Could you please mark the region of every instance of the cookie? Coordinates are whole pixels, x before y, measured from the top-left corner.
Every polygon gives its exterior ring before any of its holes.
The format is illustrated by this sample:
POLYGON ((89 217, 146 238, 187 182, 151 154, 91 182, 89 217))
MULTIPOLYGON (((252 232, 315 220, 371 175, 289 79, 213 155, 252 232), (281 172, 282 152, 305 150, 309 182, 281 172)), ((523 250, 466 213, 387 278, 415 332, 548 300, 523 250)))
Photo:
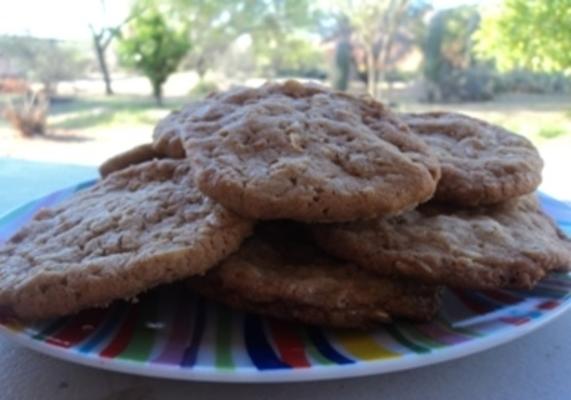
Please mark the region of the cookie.
MULTIPOLYGON (((172 132, 182 132, 183 145, 195 172, 195 181, 200 190, 218 202, 242 215, 257 219, 292 219, 302 221, 344 221, 399 213, 427 200, 433 195, 440 172, 439 164, 426 145, 380 103, 368 98, 358 98, 314 85, 305 85, 295 81, 289 81, 283 84, 267 84, 257 89, 239 88, 210 96, 201 103, 192 105, 176 116, 171 116, 172 132)), ((162 123, 161 131, 167 132, 168 120, 162 123)))
POLYGON ((187 111, 192 109, 192 105, 188 105, 186 109, 181 111, 174 111, 160 121, 154 129, 152 147, 155 152, 162 154, 174 159, 181 159, 186 157, 186 153, 182 144, 181 136, 184 129, 183 123, 186 117, 187 111))
POLYGON ((238 248, 243 239, 249 235, 252 227, 251 222, 228 211, 205 197, 194 187, 190 178, 190 168, 185 161, 156 160, 132 166, 115 173, 52 209, 42 210, 12 238, 0 247, 0 308, 9 310, 17 316, 26 319, 39 319, 69 314, 88 307, 106 305, 115 299, 130 298, 156 285, 203 273, 238 248))
POLYGON ((550 271, 558 269, 569 270, 571 266, 571 243, 547 215, 542 212, 534 195, 528 195, 494 207, 458 210, 445 206, 426 205, 400 216, 355 223, 312 226, 314 237, 322 248, 332 254, 356 263, 361 267, 385 276, 399 276, 434 284, 441 284, 453 287, 480 289, 501 287, 520 288, 531 288, 550 271))
POLYGON ((233 307, 255 313, 309 324, 342 327, 366 327, 378 323, 391 321, 395 317, 426 321, 434 316, 439 306, 439 288, 422 284, 379 277, 360 269, 349 263, 335 259, 325 254, 310 242, 300 239, 302 234, 283 227, 280 223, 277 228, 282 233, 274 234, 258 230, 254 236, 246 241, 238 251, 202 277, 190 278, 189 283, 193 289, 208 297, 233 307))
POLYGON ((99 168, 100 175, 104 177, 113 172, 121 170, 129 166, 137 164, 154 159, 164 158, 165 154, 154 149, 152 143, 137 146, 131 149, 112 157, 103 163, 99 168))
POLYGON ((186 129, 185 122, 190 119, 195 118, 195 114, 200 114, 204 108, 208 108, 211 102, 210 99, 216 96, 216 92, 212 92, 202 101, 196 101, 188 104, 180 110, 176 110, 172 112, 160 121, 155 127, 153 131, 153 148, 158 152, 166 155, 171 158, 180 159, 186 157, 186 152, 182 143, 182 138, 184 137, 186 129))
POLYGON ((473 206, 493 204, 533 192, 540 184, 543 161, 532 143, 525 138, 492 124, 460 114, 444 112, 433 112, 421 114, 404 114, 400 116, 405 123, 429 145, 440 161, 442 173, 435 195, 435 199, 444 202, 464 206, 473 206))

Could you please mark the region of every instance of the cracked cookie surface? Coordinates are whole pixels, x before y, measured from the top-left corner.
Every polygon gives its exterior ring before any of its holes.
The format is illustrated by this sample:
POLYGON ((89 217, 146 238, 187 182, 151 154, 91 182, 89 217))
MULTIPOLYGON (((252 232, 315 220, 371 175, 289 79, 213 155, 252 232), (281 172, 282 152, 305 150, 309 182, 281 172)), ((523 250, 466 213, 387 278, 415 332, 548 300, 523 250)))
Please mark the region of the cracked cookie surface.
POLYGON ((551 270, 571 270, 571 242, 541 210, 535 195, 528 195, 500 205, 460 210, 428 204, 399 216, 356 223, 321 225, 312 226, 314 236, 320 246, 329 253, 356 263, 364 268, 382 275, 406 277, 424 282, 455 287, 480 289, 501 287, 522 288, 531 288, 551 270))
POLYGON ((223 208, 204 196, 193 186, 188 163, 170 160, 156 160, 132 166, 115 173, 53 208, 42 210, 14 236, 0 247, 0 307, 24 319, 37 319, 69 314, 91 306, 104 306, 115 299, 130 298, 156 285, 203 273, 239 247, 242 240, 250 234, 253 223, 223 208))
POLYGON ((380 103, 366 98, 359 98, 331 91, 319 86, 289 81, 282 84, 267 84, 257 89, 239 88, 213 95, 171 116, 173 130, 168 130, 169 120, 162 123, 160 131, 180 135, 187 155, 194 168, 195 181, 200 190, 218 202, 242 215, 258 219, 291 219, 303 221, 345 221, 399 213, 431 198, 440 174, 439 164, 426 145, 380 103))
POLYGON ((498 203, 515 197, 533 192, 540 185, 543 162, 537 150, 528 139, 481 120, 456 113, 442 112, 420 114, 405 114, 399 115, 405 123, 429 145, 441 164, 442 175, 437 187, 434 198, 439 201, 466 206, 474 206, 498 203))

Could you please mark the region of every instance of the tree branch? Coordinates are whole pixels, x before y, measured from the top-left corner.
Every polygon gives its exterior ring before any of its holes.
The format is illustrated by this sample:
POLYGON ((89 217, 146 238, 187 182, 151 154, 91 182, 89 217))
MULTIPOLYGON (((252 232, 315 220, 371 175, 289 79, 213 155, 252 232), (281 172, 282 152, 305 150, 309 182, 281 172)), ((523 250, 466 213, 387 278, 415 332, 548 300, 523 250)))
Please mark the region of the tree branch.
POLYGON ((89 27, 94 37, 98 42, 101 48, 104 50, 108 47, 114 38, 118 36, 122 28, 132 20, 136 18, 143 12, 147 9, 145 8, 141 8, 136 11, 132 11, 126 18, 117 25, 113 27, 106 27, 102 28, 98 33, 94 27, 90 22, 89 27))

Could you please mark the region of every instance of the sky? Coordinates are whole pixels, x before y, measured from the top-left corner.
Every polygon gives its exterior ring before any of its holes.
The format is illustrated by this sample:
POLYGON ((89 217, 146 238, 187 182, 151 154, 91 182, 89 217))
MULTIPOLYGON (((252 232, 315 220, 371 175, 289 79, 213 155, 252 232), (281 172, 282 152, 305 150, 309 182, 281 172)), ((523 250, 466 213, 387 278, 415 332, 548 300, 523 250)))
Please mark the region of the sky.
POLYGON ((131 2, 130 0, 121 0, 107 1, 107 13, 104 19, 100 0, 0 0, 1 7, 0 20, 0 34, 29 34, 33 36, 70 40, 90 40, 89 23, 99 27, 105 21, 110 26, 120 23, 128 14, 131 2))
MULTIPOLYGON (((131 0, 121 0, 107 1, 107 11, 104 19, 100 0, 0 0, 1 9, 0 18, 0 34, 10 34, 23 35, 27 34, 40 37, 82 41, 90 39, 89 23, 99 27, 103 23, 112 26, 121 22, 128 15, 131 0)), ((479 2, 475 0, 433 0, 432 4, 437 8, 446 8, 469 3, 473 4, 479 2)))

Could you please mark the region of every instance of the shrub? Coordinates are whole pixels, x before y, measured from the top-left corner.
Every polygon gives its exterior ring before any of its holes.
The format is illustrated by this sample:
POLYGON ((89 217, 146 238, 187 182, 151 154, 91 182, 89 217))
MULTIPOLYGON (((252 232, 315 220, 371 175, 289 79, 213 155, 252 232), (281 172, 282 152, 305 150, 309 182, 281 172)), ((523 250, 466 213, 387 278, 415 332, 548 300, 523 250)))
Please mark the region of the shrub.
POLYGON ((475 66, 463 70, 453 69, 448 70, 446 73, 442 72, 442 76, 438 79, 437 83, 433 83, 427 87, 426 100, 430 102, 435 101, 443 101, 447 102, 458 101, 483 101, 492 100, 494 93, 494 77, 491 71, 485 66, 475 66))
POLYGON ((550 93, 567 93, 571 91, 571 82, 568 76, 561 73, 541 73, 518 69, 496 76, 495 81, 495 89, 497 93, 506 92, 539 93, 537 94, 550 93))
POLYGON ((24 137, 30 137, 45 134, 47 129, 47 118, 49 107, 49 101, 45 91, 35 92, 30 91, 17 103, 10 101, 3 111, 3 115, 10 125, 24 137))
POLYGON ((189 94, 193 97, 203 97, 213 92, 215 92, 219 90, 219 89, 216 83, 209 81, 201 80, 203 81, 200 81, 190 90, 189 94))

